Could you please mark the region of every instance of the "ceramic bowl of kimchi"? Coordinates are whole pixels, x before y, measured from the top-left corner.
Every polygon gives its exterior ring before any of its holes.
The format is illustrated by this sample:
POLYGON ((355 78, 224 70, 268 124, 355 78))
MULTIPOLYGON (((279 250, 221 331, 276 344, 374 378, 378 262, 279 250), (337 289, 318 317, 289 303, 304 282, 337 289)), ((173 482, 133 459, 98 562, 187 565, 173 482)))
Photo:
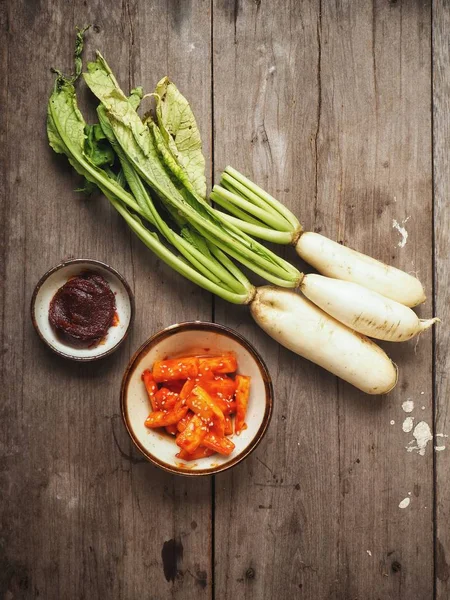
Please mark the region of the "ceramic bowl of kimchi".
POLYGON ((273 401, 273 389, 268 369, 256 349, 239 333, 219 324, 198 321, 175 324, 155 334, 142 345, 133 356, 123 376, 121 391, 121 410, 125 426, 134 444, 150 462, 171 473, 188 476, 212 475, 228 469, 242 461, 254 450, 265 434, 271 418, 273 401))

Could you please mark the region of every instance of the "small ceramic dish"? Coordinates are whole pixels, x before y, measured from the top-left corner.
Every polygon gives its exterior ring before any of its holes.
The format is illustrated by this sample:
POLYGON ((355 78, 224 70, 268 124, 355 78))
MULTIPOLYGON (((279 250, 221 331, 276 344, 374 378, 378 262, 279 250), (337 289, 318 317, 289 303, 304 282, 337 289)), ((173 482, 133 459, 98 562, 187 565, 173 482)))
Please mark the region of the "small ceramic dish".
POLYGON ((135 445, 149 461, 165 470, 175 474, 191 476, 210 475, 223 471, 239 463, 253 451, 264 436, 271 418, 273 401, 273 390, 270 376, 262 358, 251 344, 239 334, 224 326, 207 322, 187 322, 171 326, 157 333, 143 344, 132 358, 123 376, 121 391, 121 404, 122 414, 126 429, 135 445), (231 439, 236 447, 229 457, 217 454, 192 461, 185 461, 175 456, 179 450, 173 437, 159 429, 148 429, 144 423, 150 411, 149 401, 141 376, 144 369, 152 369, 154 361, 191 355, 210 356, 222 354, 231 351, 236 353, 239 373, 251 376, 250 395, 246 417, 247 429, 243 430, 240 435, 233 435, 231 439))
POLYGON ((117 349, 127 335, 134 317, 134 299, 133 294, 126 280, 114 269, 105 263, 91 259, 70 259, 59 264, 45 273, 36 286, 31 301, 31 318, 37 333, 44 343, 56 353, 66 358, 79 361, 93 361, 109 355, 117 349), (87 271, 98 273, 106 280, 115 296, 118 321, 117 325, 110 327, 104 340, 96 346, 89 348, 80 348, 72 346, 60 338, 49 323, 49 311, 50 303, 57 290, 66 283, 69 279, 87 271))

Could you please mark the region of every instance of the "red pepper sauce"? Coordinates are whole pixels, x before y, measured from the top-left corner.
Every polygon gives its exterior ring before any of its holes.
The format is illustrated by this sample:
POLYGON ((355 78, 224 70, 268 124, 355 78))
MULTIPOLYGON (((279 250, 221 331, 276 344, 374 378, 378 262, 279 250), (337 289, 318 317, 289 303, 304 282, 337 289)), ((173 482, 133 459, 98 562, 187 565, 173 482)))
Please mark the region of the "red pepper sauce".
POLYGON ((49 321, 58 334, 66 343, 80 347, 93 347, 99 344, 105 337, 110 327, 118 323, 118 319, 114 294, 105 279, 97 273, 88 271, 69 279, 56 293, 51 301, 49 311, 49 321))

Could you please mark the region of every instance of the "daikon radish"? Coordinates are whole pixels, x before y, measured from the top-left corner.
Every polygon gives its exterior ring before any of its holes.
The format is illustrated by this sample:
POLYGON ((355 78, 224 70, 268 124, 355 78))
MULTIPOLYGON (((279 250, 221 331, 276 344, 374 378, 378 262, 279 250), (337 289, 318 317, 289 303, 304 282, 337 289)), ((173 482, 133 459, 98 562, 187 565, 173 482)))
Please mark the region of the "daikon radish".
POLYGON ((327 314, 308 300, 297 293, 270 286, 259 287, 250 308, 253 318, 262 329, 281 344, 303 357, 319 365, 368 394, 386 394, 397 384, 397 368, 382 349, 369 339, 353 331, 327 314))
POLYGON ((430 327, 439 320, 438 318, 426 319, 420 319, 412 309, 358 284, 308 273, 302 280, 300 288, 304 295, 327 313, 342 323, 360 333, 373 338, 395 342, 400 342, 408 340, 430 327))
POLYGON ((314 232, 305 232, 300 237, 295 247, 298 255, 323 275, 356 283, 381 294, 406 306, 413 307, 425 301, 425 296, 422 284, 418 279, 407 273, 342 245, 314 232))
POLYGON ((214 186, 211 198, 231 214, 219 214, 253 237, 281 244, 293 244, 299 255, 322 274, 339 279, 355 282, 409 307, 415 306, 426 300, 422 285, 418 279, 400 270, 382 263, 370 257, 343 246, 318 234, 310 232, 303 233, 303 228, 296 217, 279 201, 229 165, 222 174, 220 186, 214 186))

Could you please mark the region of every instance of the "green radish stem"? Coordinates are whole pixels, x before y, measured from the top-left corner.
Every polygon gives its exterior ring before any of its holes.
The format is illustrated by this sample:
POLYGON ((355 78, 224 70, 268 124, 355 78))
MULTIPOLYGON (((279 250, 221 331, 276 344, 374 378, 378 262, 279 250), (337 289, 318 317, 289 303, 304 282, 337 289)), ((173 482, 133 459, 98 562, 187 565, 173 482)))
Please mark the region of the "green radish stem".
MULTIPOLYGON (((262 224, 254 224, 250 221, 242 220, 233 216, 230 214, 216 210, 216 213, 220 215, 222 220, 224 220, 234 225, 249 235, 270 242, 282 245, 287 245, 292 244, 293 237, 291 233, 275 231, 262 224)), ((210 196, 212 201, 215 201, 215 196, 212 192, 210 196)), ((225 205, 221 205, 225 208, 225 205)))
POLYGON ((199 273, 183 260, 176 256, 159 241, 156 236, 147 230, 138 219, 137 219, 116 199, 112 195, 108 194, 108 199, 134 232, 149 249, 173 269, 194 283, 230 302, 236 304, 249 304, 254 296, 255 290, 253 287, 245 294, 239 294, 227 290, 208 279, 199 273))
POLYGON ((252 285, 251 285, 249 281, 239 268, 231 261, 225 253, 212 243, 208 243, 208 247, 210 251, 217 259, 237 280, 241 282, 246 289, 251 293, 254 289, 252 285))
MULTIPOLYGON (((263 199, 250 189, 242 184, 224 171, 222 174, 219 188, 224 189, 224 188, 236 196, 241 199, 247 198, 250 204, 260 208, 263 212, 262 215, 264 219, 266 215, 272 215, 281 219, 285 227, 287 226, 288 222, 285 218, 263 199)), ((290 226, 289 230, 293 228, 290 226)))
MULTIPOLYGON (((277 212, 282 215, 291 226, 294 231, 302 231, 301 225, 297 218, 286 207, 260 187, 255 184, 249 179, 230 166, 227 166, 224 172, 232 177, 235 181, 234 185, 236 188, 236 182, 245 187, 249 192, 254 194, 275 210, 277 212)), ((248 191, 246 194, 249 197, 248 191)))
POLYGON ((292 229, 289 223, 284 218, 279 215, 274 215, 272 212, 260 207, 229 190, 216 184, 212 191, 215 197, 215 201, 219 204, 221 204, 223 198, 227 203, 226 208, 228 208, 232 205, 236 206, 257 218, 264 223, 275 230, 288 232, 292 229))
POLYGON ((262 269, 253 262, 243 257, 230 246, 228 246, 213 237, 208 230, 198 227, 199 233, 212 245, 214 245, 223 252, 238 260, 242 264, 272 283, 281 287, 289 287, 294 288, 298 287, 303 276, 300 272, 288 280, 287 277, 281 278, 277 276, 278 269, 274 265, 268 264, 265 269, 262 269))

